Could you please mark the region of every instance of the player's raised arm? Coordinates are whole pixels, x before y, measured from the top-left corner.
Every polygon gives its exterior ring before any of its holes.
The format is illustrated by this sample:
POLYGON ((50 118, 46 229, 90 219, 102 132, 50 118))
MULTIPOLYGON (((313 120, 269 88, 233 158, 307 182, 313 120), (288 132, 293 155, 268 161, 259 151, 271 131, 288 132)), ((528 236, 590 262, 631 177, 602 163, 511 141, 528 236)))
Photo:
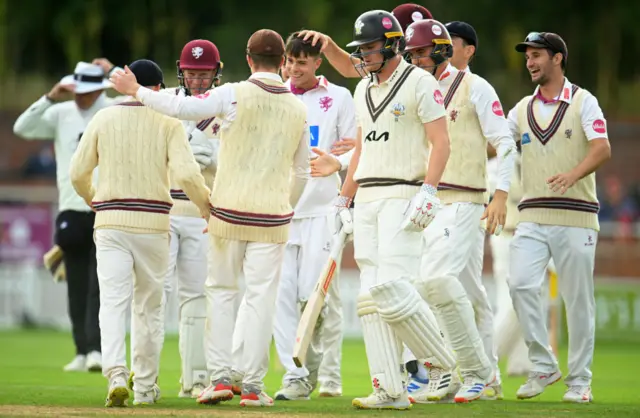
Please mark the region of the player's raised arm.
MULTIPOLYGON (((303 30, 298 34, 306 41, 310 42, 315 46, 319 41, 321 44, 321 51, 329 62, 343 77, 350 78, 359 78, 360 76, 354 67, 350 54, 338 46, 332 38, 327 35, 317 31, 307 30, 303 30)), ((360 59, 354 59, 359 63, 360 59)))

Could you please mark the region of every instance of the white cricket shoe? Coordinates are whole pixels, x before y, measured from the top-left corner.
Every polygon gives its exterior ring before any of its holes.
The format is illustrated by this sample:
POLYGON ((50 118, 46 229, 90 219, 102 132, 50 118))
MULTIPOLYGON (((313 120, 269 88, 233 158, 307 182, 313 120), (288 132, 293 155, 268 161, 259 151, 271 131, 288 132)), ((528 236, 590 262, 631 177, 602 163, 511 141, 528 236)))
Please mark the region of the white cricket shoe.
POLYGON ((412 404, 417 403, 430 403, 427 399, 429 378, 423 379, 419 378, 416 376, 412 376, 409 385, 407 386, 409 399, 412 404))
POLYGON ((296 378, 288 381, 275 395, 275 400, 309 400, 312 388, 307 379, 305 378, 296 378))
POLYGON ((217 404, 224 401, 232 400, 234 396, 230 379, 226 378, 222 378, 212 382, 208 387, 203 390, 197 398, 197 403, 202 404, 217 404))
POLYGON ((592 392, 590 386, 577 386, 573 385, 569 386, 563 397, 563 402, 576 403, 591 403, 593 400, 592 392))
POLYGON ((86 361, 86 368, 91 372, 102 372, 102 357, 100 352, 96 351, 93 351, 87 354, 86 361))
POLYGON ((86 356, 84 355, 76 355, 72 361, 63 367, 64 371, 78 372, 82 372, 87 371, 86 362, 86 356))
POLYGON ((406 390, 399 398, 393 398, 387 394, 384 389, 374 389, 373 393, 367 397, 363 398, 356 398, 352 400, 352 405, 357 408, 362 409, 409 410, 412 406, 409 398, 406 390))
POLYGON ((478 399, 482 396, 483 391, 485 390, 486 386, 483 379, 473 373, 468 375, 464 376, 463 382, 461 387, 456 394, 454 398, 455 403, 468 403, 478 399))
POLYGON ((154 384, 151 390, 146 392, 134 392, 134 398, 133 405, 151 405, 156 403, 160 400, 161 396, 161 392, 159 386, 156 384, 154 384))
POLYGON ((240 406, 245 407, 270 407, 274 405, 274 400, 270 397, 263 391, 252 387, 248 387, 244 386, 242 392, 241 397, 240 406))
POLYGON ((321 383, 319 391, 319 397, 342 397, 342 388, 341 384, 332 381, 329 381, 321 383))
POLYGON ((518 390, 516 394, 518 399, 527 399, 532 398, 541 394, 547 386, 554 384, 562 378, 561 372, 559 370, 552 373, 530 372, 527 380, 518 390))
POLYGON ((110 380, 109 385, 109 389, 105 404, 106 407, 126 407, 129 396, 129 391, 127 387, 127 379, 125 374, 119 374, 114 376, 110 380))
POLYGON ((429 381, 426 396, 427 401, 440 401, 455 393, 459 387, 457 373, 455 370, 448 370, 426 363, 425 365, 428 371, 429 381))

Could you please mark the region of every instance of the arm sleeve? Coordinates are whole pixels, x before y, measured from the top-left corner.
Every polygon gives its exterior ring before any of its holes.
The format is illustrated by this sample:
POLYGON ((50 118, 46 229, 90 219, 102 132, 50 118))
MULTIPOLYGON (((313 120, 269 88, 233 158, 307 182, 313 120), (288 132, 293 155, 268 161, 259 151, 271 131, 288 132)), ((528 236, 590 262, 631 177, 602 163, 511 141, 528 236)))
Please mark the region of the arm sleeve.
POLYGON ((516 143, 521 140, 520 135, 520 129, 519 131, 517 112, 518 105, 517 105, 509 111, 507 119, 508 127, 513 138, 516 143))
POLYGON ((421 75, 416 86, 416 99, 418 106, 418 114, 423 124, 431 122, 445 116, 444 97, 440 91, 438 83, 434 77, 429 74, 421 75))
POLYGON ((203 217, 209 213, 209 201, 210 191, 206 185, 199 166, 195 160, 192 153, 188 142, 186 133, 180 121, 176 120, 167 121, 172 124, 167 140, 168 144, 168 161, 171 178, 180 186, 187 196, 199 209, 203 217))
POLYGON ((496 185, 496 189, 508 192, 512 177, 516 154, 517 154, 516 145, 510 130, 508 121, 505 118, 500 101, 493 87, 483 79, 476 77, 472 85, 471 95, 470 100, 475 107, 479 122, 484 136, 496 151, 498 162, 498 176, 496 185))
POLYGON ((608 139, 607 123, 602 110, 599 105, 598 100, 589 91, 584 91, 585 96, 582 104, 581 113, 581 123, 586 136, 589 141, 596 139, 608 139))
MULTIPOLYGON (((357 132, 355 103, 352 96, 347 91, 344 96, 341 108, 338 114, 338 136, 340 139, 345 138, 355 138, 357 132)), ((337 158, 341 165, 341 170, 347 169, 355 148, 348 152, 337 157, 337 158)))
POLYGON ((291 181, 290 201, 292 208, 296 206, 310 177, 310 171, 309 156, 310 152, 309 143, 309 131, 308 124, 305 123, 301 139, 294 155, 293 168, 293 175, 291 181))
POLYGON ((24 112, 20 115, 14 124, 13 129, 14 133, 21 138, 29 140, 38 139, 46 139, 53 140, 55 137, 55 133, 57 114, 57 108, 43 95, 39 100, 34 103, 24 112))
POLYGON ((100 123, 99 113, 90 122, 83 134, 70 162, 70 169, 69 173, 71 182, 78 195, 83 198, 90 207, 95 194, 95 190, 93 186, 93 172, 99 161, 98 154, 98 135, 100 123))
POLYGON ((140 87, 136 96, 144 105, 163 114, 183 120, 199 120, 209 118, 213 116, 223 116, 229 113, 235 100, 235 93, 231 84, 226 84, 197 96, 189 96, 183 97, 176 95, 168 95, 164 93, 154 91, 145 87, 140 87))

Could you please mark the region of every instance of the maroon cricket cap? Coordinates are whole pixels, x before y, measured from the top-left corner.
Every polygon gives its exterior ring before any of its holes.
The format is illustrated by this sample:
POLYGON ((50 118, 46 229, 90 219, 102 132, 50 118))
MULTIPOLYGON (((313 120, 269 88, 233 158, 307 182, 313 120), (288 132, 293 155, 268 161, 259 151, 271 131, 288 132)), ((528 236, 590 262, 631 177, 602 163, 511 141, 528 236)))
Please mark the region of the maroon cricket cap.
POLYGON ((256 32, 249 38, 246 50, 247 54, 269 56, 283 56, 285 53, 285 46, 284 41, 278 33, 272 30, 266 29, 261 29, 256 32))
POLYGON ((402 28, 404 33, 410 24, 411 25, 413 22, 425 19, 434 19, 430 11, 424 7, 416 4, 411 3, 407 3, 398 6, 392 10, 392 14, 396 17, 402 28))

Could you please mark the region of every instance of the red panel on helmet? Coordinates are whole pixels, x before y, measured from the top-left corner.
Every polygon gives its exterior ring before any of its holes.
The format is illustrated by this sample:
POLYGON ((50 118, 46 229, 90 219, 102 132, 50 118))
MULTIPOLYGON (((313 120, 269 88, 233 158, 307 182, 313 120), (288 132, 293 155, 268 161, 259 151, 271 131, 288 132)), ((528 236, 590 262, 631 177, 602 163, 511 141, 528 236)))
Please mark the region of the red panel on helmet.
POLYGON ((220 55, 217 47, 211 42, 207 40, 197 39, 199 40, 192 40, 185 45, 181 53, 179 63, 179 68, 182 70, 214 70, 218 68, 220 64, 220 55))

